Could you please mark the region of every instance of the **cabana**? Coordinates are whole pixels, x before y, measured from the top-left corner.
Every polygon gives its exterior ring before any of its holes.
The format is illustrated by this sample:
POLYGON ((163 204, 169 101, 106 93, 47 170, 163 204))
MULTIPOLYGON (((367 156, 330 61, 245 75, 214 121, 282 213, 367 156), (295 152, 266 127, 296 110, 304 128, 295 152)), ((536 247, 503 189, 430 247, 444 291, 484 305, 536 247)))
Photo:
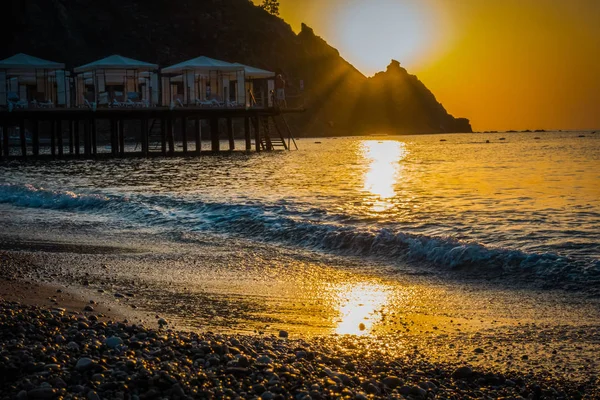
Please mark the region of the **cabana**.
POLYGON ((118 55, 113 55, 100 60, 75 68, 74 71, 77 75, 76 80, 77 106, 89 106, 93 103, 102 106, 148 106, 158 104, 158 65, 136 60, 118 55))
POLYGON ((202 56, 162 69, 162 105, 174 105, 212 105, 228 107, 234 105, 231 101, 230 84, 230 76, 235 76, 238 82, 242 82, 241 88, 244 92, 244 71, 242 66, 202 56))
POLYGON ((45 60, 21 53, 0 61, 0 106, 21 108, 32 107, 51 107, 55 105, 66 107, 70 106, 70 83, 69 74, 65 72, 65 64, 45 60))
POLYGON ((268 95, 274 90, 274 78, 276 74, 273 72, 250 66, 239 63, 233 63, 238 66, 243 67, 245 78, 245 92, 247 95, 244 100, 247 107, 257 106, 262 107, 269 106, 273 106, 272 101, 272 97, 268 95), (260 96, 256 95, 260 92, 260 96))

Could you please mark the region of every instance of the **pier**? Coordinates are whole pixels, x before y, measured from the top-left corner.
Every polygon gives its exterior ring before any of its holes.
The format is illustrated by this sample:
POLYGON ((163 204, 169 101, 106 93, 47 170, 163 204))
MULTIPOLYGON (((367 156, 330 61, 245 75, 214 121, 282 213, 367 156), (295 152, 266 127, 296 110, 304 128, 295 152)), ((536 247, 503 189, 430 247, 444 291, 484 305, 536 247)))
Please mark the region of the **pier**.
POLYGON ((90 159, 140 157, 184 157, 238 150, 255 152, 297 149, 295 141, 285 118, 285 114, 304 112, 302 109, 256 108, 150 107, 146 108, 50 108, 0 110, 0 159, 71 159, 75 158, 90 159), (243 148, 236 149, 236 137, 245 139, 243 148), (209 145, 203 149, 203 143, 209 145))

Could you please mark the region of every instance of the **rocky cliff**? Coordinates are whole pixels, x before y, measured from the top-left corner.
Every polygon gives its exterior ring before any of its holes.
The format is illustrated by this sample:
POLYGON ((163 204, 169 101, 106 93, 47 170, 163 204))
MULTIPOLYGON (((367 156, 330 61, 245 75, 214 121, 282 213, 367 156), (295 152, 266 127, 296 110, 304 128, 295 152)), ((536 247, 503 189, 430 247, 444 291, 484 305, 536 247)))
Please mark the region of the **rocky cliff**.
POLYGON ((304 81, 304 98, 308 112, 291 118, 293 124, 306 135, 356 134, 381 132, 394 133, 471 132, 468 120, 453 118, 421 82, 394 61, 386 71, 368 79, 341 57, 338 52, 306 26, 297 34, 281 19, 271 15, 246 0, 4 0, 4 11, 0 17, 0 34, 3 38, 0 53, 2 58, 21 52, 65 63, 71 68, 115 53, 165 66, 201 55, 248 64, 272 70, 282 70, 289 83, 288 93, 292 96, 298 93, 300 80, 304 81))

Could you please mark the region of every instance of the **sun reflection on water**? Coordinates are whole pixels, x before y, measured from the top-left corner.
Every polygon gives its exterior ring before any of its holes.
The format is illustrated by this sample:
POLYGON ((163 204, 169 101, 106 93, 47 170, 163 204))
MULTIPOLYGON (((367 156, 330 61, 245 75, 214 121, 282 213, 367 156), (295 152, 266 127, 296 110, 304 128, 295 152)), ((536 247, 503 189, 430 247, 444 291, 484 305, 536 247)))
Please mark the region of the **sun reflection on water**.
POLYGON ((379 212, 385 211, 393 206, 392 198, 396 195, 395 186, 400 179, 401 167, 400 161, 406 157, 407 153, 404 143, 397 141, 390 140, 382 141, 369 140, 362 142, 361 150, 365 159, 369 160, 369 165, 364 177, 364 190, 369 193, 369 201, 373 203, 372 207, 374 211, 379 212))
POLYGON ((366 335, 370 333, 377 323, 381 321, 382 315, 381 310, 386 307, 389 301, 389 290, 383 285, 376 283, 360 283, 343 285, 336 288, 340 300, 339 307, 339 319, 335 332, 339 334, 366 335))

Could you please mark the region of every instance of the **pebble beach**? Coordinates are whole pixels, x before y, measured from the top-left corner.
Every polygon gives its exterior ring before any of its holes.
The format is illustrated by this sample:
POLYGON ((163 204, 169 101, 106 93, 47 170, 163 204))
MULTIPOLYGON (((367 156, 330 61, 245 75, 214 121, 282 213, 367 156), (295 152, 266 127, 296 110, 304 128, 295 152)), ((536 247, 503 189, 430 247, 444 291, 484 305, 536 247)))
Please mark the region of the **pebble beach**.
POLYGON ((597 385, 578 384, 546 376, 522 373, 500 374, 492 370, 453 363, 431 363, 417 352, 407 349, 402 353, 390 351, 394 346, 393 341, 338 336, 309 340, 289 340, 284 330, 277 336, 226 335, 207 333, 179 332, 167 329, 150 329, 143 326, 123 322, 101 321, 93 314, 68 313, 62 308, 46 309, 4 301, 0 305, 0 399, 159 399, 163 398, 182 399, 242 398, 257 399, 359 399, 377 398, 410 399, 516 398, 537 399, 597 398, 600 394, 597 385))

